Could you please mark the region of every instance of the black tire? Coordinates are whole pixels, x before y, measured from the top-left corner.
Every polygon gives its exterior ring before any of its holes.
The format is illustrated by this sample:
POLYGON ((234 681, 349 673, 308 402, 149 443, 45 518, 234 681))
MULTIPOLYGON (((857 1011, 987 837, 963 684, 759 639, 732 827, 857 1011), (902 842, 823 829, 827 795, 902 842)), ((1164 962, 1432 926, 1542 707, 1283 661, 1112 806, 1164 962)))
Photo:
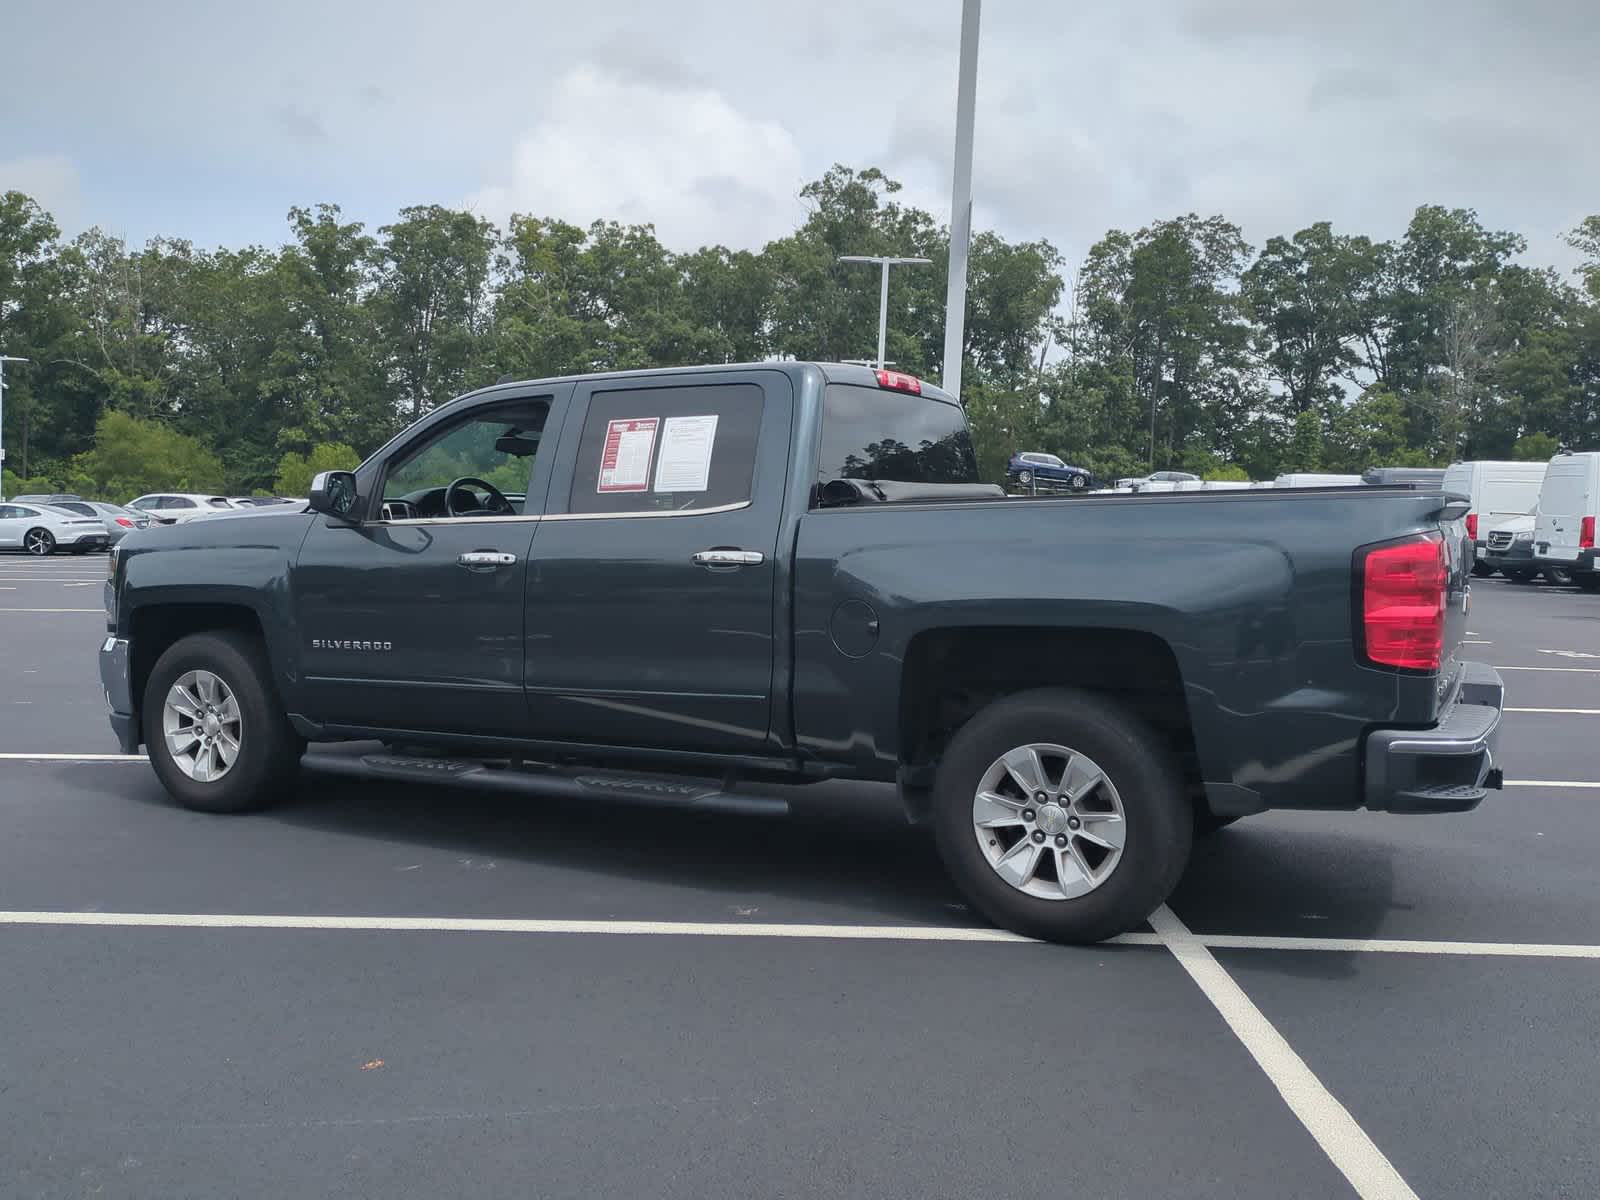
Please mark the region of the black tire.
POLYGON ((1583 592, 1592 594, 1600 591, 1600 574, 1574 575, 1574 582, 1583 592))
POLYGON ((1495 569, 1480 561, 1475 561, 1472 567, 1472 576, 1479 578, 1487 578, 1495 574, 1495 569))
POLYGON ((177 641, 161 655, 150 675, 143 697, 143 733, 151 764, 167 791, 185 808, 214 813, 239 813, 259 809, 279 799, 296 771, 304 745, 290 726, 272 681, 270 667, 258 641, 241 633, 222 632, 194 634, 177 641), (163 704, 173 684, 186 672, 198 669, 215 674, 233 694, 240 708, 239 755, 218 779, 202 782, 190 777, 177 763, 163 733, 163 704))
POLYGON ((1025 470, 1018 473, 1018 481, 1022 486, 1027 486, 1031 484, 1033 479, 1033 474, 1029 471, 1025 470))
POLYGON ((1519 584, 1525 584, 1533 582, 1539 576, 1539 572, 1531 569, 1507 569, 1504 573, 1511 582, 1519 584))
POLYGON ((1087 478, 1081 475, 1075 474, 1070 478, 1070 485, 1073 489, 1080 490, 1084 489, 1088 486, 1088 482, 1087 478))
POLYGON ((1194 814, 1165 743, 1133 715, 1103 696, 1067 689, 1040 689, 1000 699, 979 712, 952 739, 939 767, 934 787, 932 817, 937 844, 947 870, 975 908, 995 924, 1027 936, 1065 943, 1092 943, 1135 928, 1169 895, 1183 873, 1192 847, 1194 814), (973 825, 973 802, 979 783, 991 764, 1011 749, 1034 743, 1058 744, 1088 755, 1103 769, 1121 798, 1126 824, 1122 856, 1106 879, 1090 892, 1072 899, 1044 899, 1024 893, 1000 877, 980 849, 973 825))
POLYGON ((28 531, 24 536, 23 543, 25 551, 30 555, 36 557, 47 557, 54 553, 57 545, 53 535, 48 529, 36 528, 28 531))
POLYGON ((1571 586, 1575 583, 1572 571, 1561 568, 1545 568, 1542 573, 1547 583, 1556 586, 1571 586))

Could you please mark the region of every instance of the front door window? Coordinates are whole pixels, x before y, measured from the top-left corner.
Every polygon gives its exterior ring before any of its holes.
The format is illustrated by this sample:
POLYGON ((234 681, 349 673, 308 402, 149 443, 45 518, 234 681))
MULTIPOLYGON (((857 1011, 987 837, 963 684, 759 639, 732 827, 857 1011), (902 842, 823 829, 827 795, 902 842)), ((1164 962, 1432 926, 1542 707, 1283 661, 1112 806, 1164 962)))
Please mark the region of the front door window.
POLYGON ((388 466, 383 487, 383 515, 385 519, 475 518, 524 514, 527 510, 527 489, 548 416, 549 402, 524 400, 479 410, 460 421, 447 424, 404 451, 388 466))

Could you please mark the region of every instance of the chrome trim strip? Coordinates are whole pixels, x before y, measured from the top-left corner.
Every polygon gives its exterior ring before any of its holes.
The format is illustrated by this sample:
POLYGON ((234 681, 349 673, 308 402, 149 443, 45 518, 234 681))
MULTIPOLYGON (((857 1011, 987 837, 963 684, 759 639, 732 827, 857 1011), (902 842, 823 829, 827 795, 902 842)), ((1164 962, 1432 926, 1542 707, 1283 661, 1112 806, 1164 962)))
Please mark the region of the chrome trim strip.
POLYGON ((648 510, 613 513, 566 513, 535 515, 515 515, 476 517, 439 517, 364 521, 361 526, 413 526, 447 524, 490 524, 494 523, 580 521, 682 517, 712 515, 742 510, 751 506, 751 499, 741 502, 705 508, 668 510, 648 510))

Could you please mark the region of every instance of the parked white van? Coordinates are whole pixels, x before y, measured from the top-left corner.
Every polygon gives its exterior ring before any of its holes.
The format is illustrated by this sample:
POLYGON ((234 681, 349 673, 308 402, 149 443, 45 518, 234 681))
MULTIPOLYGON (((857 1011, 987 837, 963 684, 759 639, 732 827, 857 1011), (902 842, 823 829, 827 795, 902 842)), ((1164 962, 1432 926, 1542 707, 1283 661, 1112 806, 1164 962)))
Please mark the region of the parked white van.
POLYGON ((1535 561, 1541 566, 1572 570, 1574 582, 1587 591, 1600 591, 1600 566, 1596 562, 1596 515, 1600 508, 1600 452, 1562 453, 1550 460, 1539 497, 1534 534, 1535 561))
POLYGON ((1487 551, 1489 535, 1515 519, 1534 513, 1548 464, 1542 462, 1480 461, 1452 463, 1445 471, 1442 485, 1445 491, 1469 497, 1470 506, 1464 520, 1467 535, 1474 543, 1474 574, 1491 575, 1493 570, 1482 563, 1487 551))
POLYGON ((1338 486, 1359 486, 1363 484, 1361 475, 1324 473, 1287 473, 1278 475, 1273 482, 1273 486, 1279 488, 1304 488, 1338 486))

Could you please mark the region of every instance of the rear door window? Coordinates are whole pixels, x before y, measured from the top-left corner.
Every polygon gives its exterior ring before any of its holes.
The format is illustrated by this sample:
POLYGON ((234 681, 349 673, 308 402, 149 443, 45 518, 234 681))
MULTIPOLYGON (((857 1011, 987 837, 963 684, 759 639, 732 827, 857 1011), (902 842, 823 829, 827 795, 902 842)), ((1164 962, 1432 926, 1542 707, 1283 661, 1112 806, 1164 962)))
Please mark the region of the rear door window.
POLYGON ((762 387, 754 381, 680 386, 634 387, 595 391, 590 399, 579 444, 568 506, 569 513, 613 514, 713 509, 750 502, 757 445, 765 401, 762 387))

